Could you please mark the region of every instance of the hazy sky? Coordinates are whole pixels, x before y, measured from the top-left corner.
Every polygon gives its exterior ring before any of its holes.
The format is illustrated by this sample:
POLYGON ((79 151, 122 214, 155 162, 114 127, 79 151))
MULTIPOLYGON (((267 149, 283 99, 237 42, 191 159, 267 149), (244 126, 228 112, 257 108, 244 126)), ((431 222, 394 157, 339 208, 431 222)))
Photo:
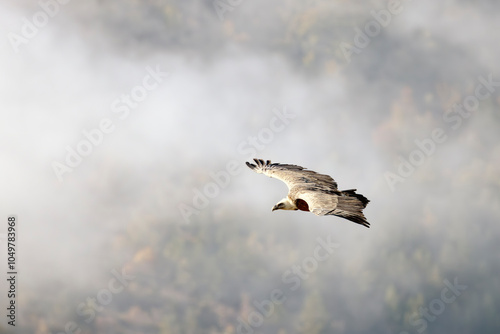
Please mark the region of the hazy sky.
MULTIPOLYGON (((6 215, 15 214, 19 220, 20 292, 27 311, 37 292, 49 306, 74 309, 85 294, 107 280, 111 269, 120 268, 138 254, 137 245, 148 245, 150 236, 144 231, 154 229, 158 221, 182 228, 210 220, 238 219, 231 223, 254 226, 260 233, 296 239, 300 259, 310 253, 318 236, 330 235, 343 246, 330 269, 340 271, 338 298, 348 311, 364 305, 369 311, 356 327, 356 318, 330 320, 338 332, 363 332, 363 327, 417 333, 418 325, 383 327, 377 317, 382 313, 377 297, 390 306, 392 290, 410 300, 433 285, 437 299, 445 281, 458 280, 469 287, 459 301, 425 329, 430 332, 463 328, 497 333, 500 323, 488 314, 482 319, 480 310, 500 310, 498 241, 500 210, 500 165, 499 124, 500 84, 498 32, 500 7, 495 1, 401 1, 400 7, 389 8, 387 2, 373 1, 355 5, 344 1, 243 1, 225 12, 217 11, 211 0, 188 3, 177 1, 95 1, 62 3, 0 0, 1 43, 0 54, 0 148, 2 221, 0 233, 6 233, 6 215), (286 186, 248 171, 243 163, 253 157, 300 165, 333 176, 341 189, 356 188, 372 201, 364 212, 372 226, 369 230, 334 217, 322 218, 300 212, 270 212, 272 206, 286 194, 286 186), (205 208, 196 208, 195 194, 204 193, 216 175, 228 173, 228 165, 238 167, 205 208), (62 286, 73 298, 68 306, 41 293, 62 286), (137 240, 129 247, 117 247, 118 237, 133 230, 137 240), (43 15, 40 3, 51 3, 52 15, 43 15), (193 207, 187 226, 181 208, 193 207), (451 315, 460 317, 464 323, 452 322, 451 315), (355 287, 363 297, 351 295, 355 287)), ((277 249, 270 255, 277 276, 288 268, 287 251, 277 249)), ((50 329, 59 320, 45 319, 50 329)), ((426 297, 418 304, 427 305, 433 300, 426 297)), ((2 245, 2 269, 6 255, 2 245)), ((25 310, 20 317, 34 316, 25 310)))

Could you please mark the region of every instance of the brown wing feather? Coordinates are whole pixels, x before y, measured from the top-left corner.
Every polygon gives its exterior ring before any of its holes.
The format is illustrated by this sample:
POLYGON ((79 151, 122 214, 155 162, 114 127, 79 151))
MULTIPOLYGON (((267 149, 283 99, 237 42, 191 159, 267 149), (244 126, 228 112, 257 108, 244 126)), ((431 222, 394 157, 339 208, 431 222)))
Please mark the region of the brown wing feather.
POLYGON ((252 164, 246 161, 247 166, 256 172, 261 173, 270 177, 278 179, 284 182, 288 186, 289 190, 297 186, 308 187, 312 186, 332 190, 337 190, 337 184, 334 179, 327 175, 317 173, 313 171, 307 170, 303 167, 297 165, 273 163, 269 160, 265 161, 261 159, 253 159, 256 164, 252 164))
POLYGON ((369 201, 364 196, 355 193, 355 189, 343 191, 339 191, 336 183, 334 179, 327 175, 317 173, 296 165, 273 163, 269 160, 265 161, 261 159, 253 159, 255 164, 246 162, 247 166, 256 172, 281 180, 288 186, 290 199, 297 205, 298 209, 305 211, 309 211, 319 216, 330 215, 334 215, 342 217, 367 227, 370 225, 361 211, 369 201))
POLYGON ((327 193, 319 191, 298 191, 296 194, 297 201, 304 200, 308 205, 309 211, 319 216, 332 215, 338 216, 349 220, 367 227, 371 227, 362 211, 363 209, 369 201, 362 195, 340 192, 340 195, 332 193, 327 193), (366 202, 360 199, 360 195, 366 202))

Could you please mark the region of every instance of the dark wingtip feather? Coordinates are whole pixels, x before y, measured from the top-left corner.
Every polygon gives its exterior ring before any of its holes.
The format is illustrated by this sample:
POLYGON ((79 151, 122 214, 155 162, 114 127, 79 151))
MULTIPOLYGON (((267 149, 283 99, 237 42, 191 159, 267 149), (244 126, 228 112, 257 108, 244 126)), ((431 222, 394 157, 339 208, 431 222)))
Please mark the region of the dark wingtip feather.
POLYGON ((256 167, 257 166, 248 162, 246 162, 246 164, 250 169, 254 170, 256 167))
POLYGON ((351 190, 346 190, 342 191, 342 194, 345 195, 357 198, 362 204, 364 209, 370 201, 366 197, 361 194, 357 194, 356 191, 356 189, 349 189, 351 190))
POLYGON ((363 206, 364 209, 370 201, 371 200, 369 200, 364 196, 360 194, 356 194, 358 195, 356 197, 362 202, 363 206))
POLYGON ((343 217, 351 221, 364 226, 368 228, 370 228, 370 224, 366 219, 364 216, 355 215, 351 215, 353 216, 343 217))
POLYGON ((264 161, 263 159, 259 159, 255 158, 253 159, 257 166, 258 167, 263 167, 271 165, 271 160, 264 161))

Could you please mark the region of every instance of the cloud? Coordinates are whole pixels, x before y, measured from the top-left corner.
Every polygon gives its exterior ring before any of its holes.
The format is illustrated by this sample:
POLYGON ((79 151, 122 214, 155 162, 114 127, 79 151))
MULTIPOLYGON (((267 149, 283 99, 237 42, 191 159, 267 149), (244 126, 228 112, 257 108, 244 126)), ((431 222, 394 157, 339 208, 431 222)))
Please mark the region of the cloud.
MULTIPOLYGON (((318 316, 325 331, 347 332, 417 332, 411 316, 440 298, 445 278, 451 283, 455 277, 469 288, 434 321, 428 321, 428 331, 470 328, 495 330, 498 266, 493 250, 498 242, 498 107, 500 100, 496 92, 486 99, 454 131, 443 118, 453 105, 474 94, 478 77, 498 72, 499 49, 494 42, 495 20, 487 9, 493 3, 449 2, 440 5, 430 1, 412 2, 348 64, 336 50, 339 42, 352 40, 356 25, 362 27, 387 3, 379 1, 364 4, 282 1, 271 5, 264 1, 243 2, 220 21, 210 1, 191 3, 179 1, 118 2, 70 2, 17 54, 7 47, 0 53, 3 97, 0 101, 1 164, 4 168, 1 197, 5 215, 17 213, 21 225, 19 249, 22 266, 20 285, 21 318, 31 332, 60 332, 72 320, 85 332, 112 330, 153 332, 207 329, 235 332, 239 318, 254 311, 251 301, 263 301, 273 289, 284 289, 280 275, 312 254, 317 237, 330 235, 342 245, 331 261, 324 262, 258 329, 264 333, 300 332, 318 316), (259 158, 300 165, 332 176, 345 189, 356 188, 371 200, 365 212, 373 227, 368 232, 334 217, 324 219, 302 212, 268 212, 287 190, 280 182, 242 171, 187 226, 175 205, 192 199, 194 188, 202 189, 231 160, 244 166, 245 158, 236 147, 269 125, 275 107, 285 106, 297 117, 254 155, 259 158), (82 138, 82 129, 92 129, 102 118, 115 116, 110 105, 143 81, 146 67, 158 65, 172 75, 140 104, 61 184, 51 170, 51 161, 64 158, 66 145, 76 146, 82 138), (409 157, 416 147, 415 140, 427 139, 435 128, 445 128, 448 138, 392 193, 385 182, 384 172, 393 169, 397 156, 409 157), (131 269, 136 278, 97 315, 90 328, 76 310, 80 303, 109 285, 111 269, 131 269)), ((23 16, 31 17, 40 7, 26 0, 3 10, 7 31, 19 30, 23 16)))

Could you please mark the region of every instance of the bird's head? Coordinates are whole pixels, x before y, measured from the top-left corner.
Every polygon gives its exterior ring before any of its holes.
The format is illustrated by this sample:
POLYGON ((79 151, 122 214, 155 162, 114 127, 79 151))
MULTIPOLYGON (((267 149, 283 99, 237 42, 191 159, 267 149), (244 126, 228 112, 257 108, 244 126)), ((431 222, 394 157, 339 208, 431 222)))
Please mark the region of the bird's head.
POLYGON ((295 204, 294 204, 290 201, 288 197, 286 197, 276 204, 272 209, 272 211, 279 210, 296 210, 298 209, 295 204))

